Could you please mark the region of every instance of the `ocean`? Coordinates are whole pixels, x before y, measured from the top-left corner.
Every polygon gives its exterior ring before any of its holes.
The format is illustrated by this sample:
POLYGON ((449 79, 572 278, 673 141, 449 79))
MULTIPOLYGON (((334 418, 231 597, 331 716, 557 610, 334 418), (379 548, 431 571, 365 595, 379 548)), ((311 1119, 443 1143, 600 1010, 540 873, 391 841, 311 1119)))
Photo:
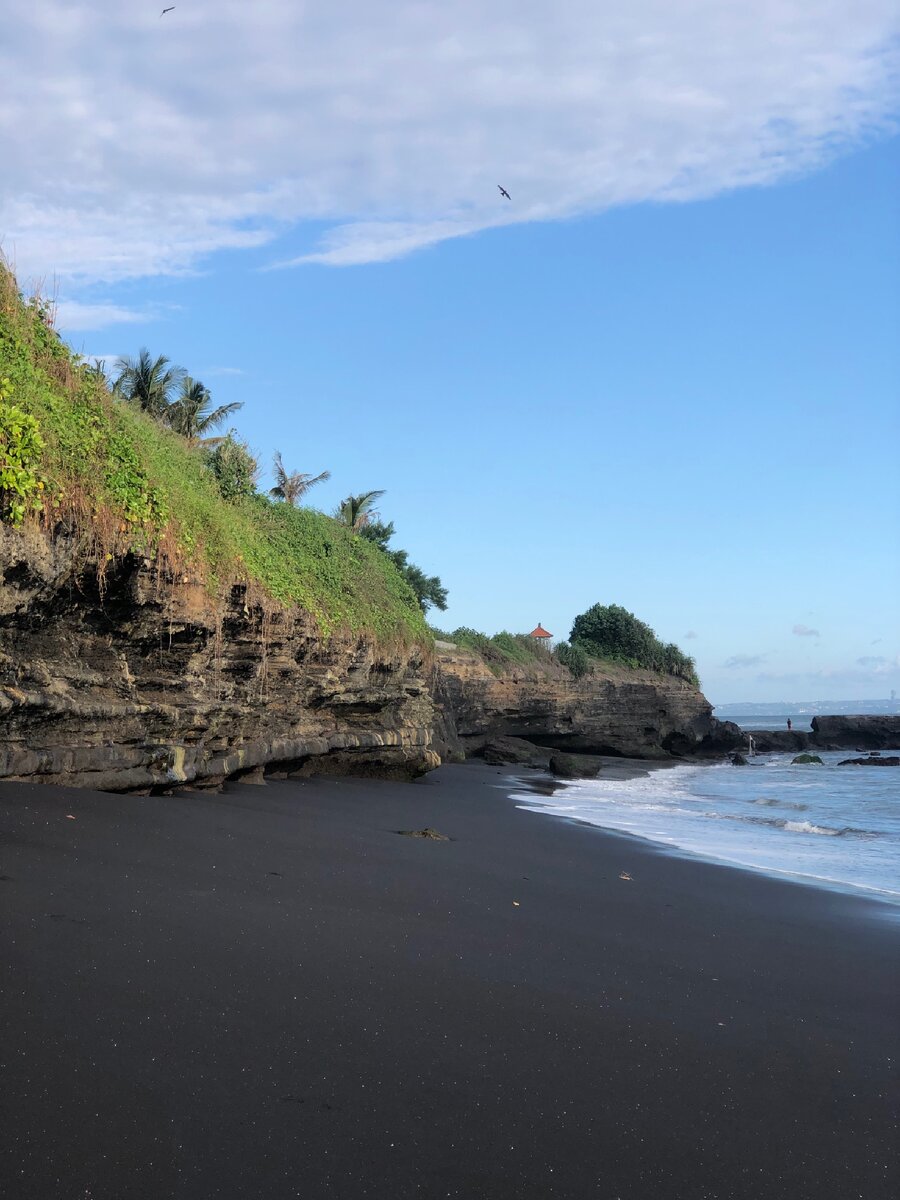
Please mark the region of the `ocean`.
MULTIPOLYGON (((732 721, 737 724, 743 729, 752 730, 759 730, 778 731, 787 729, 787 717, 783 714, 739 715, 731 715, 725 710, 716 710, 713 715, 723 721, 732 721)), ((811 723, 814 713, 790 715, 793 730, 811 732, 811 723)))
POLYGON ((654 770, 647 776, 625 781, 598 779, 572 782, 549 797, 516 791, 515 798, 521 808, 576 820, 640 837, 676 850, 818 886, 866 894, 900 905, 900 768, 837 766, 841 759, 858 756, 852 751, 820 752, 824 765, 792 765, 793 754, 757 754, 742 767, 723 764, 681 765, 654 770))

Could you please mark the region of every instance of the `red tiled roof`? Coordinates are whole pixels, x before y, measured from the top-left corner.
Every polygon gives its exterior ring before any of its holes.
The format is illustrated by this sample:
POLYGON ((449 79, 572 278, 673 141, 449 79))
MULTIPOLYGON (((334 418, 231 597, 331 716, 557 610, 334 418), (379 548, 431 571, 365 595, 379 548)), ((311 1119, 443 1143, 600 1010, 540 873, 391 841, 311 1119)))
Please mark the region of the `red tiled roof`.
POLYGON ((540 623, 539 623, 529 636, 537 638, 551 638, 553 635, 543 628, 540 623))

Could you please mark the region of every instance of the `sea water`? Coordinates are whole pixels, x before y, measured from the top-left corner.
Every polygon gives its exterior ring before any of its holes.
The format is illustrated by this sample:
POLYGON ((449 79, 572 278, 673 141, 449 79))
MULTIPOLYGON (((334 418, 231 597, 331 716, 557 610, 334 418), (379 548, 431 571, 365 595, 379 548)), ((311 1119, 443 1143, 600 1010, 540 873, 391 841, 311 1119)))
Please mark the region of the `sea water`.
POLYGON ((867 893, 900 905, 900 767, 838 766, 840 760, 861 755, 848 751, 819 753, 823 764, 792 764, 793 753, 753 755, 743 767, 729 763, 665 767, 628 781, 596 779, 573 782, 550 796, 516 792, 518 806, 635 835, 679 850, 760 871, 790 876, 810 884, 867 893))

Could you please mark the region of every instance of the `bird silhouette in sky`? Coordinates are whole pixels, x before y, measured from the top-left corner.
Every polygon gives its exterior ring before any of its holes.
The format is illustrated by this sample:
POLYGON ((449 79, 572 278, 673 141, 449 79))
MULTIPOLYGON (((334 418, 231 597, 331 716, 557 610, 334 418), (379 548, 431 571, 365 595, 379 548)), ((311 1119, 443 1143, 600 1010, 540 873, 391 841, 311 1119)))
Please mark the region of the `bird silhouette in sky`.
POLYGON ((511 200, 511 196, 506 190, 505 188, 498 184, 498 188, 502 196, 508 200, 511 200))
POLYGON ((163 9, 160 15, 160 18, 167 13, 174 10, 175 6, 171 6, 163 9))

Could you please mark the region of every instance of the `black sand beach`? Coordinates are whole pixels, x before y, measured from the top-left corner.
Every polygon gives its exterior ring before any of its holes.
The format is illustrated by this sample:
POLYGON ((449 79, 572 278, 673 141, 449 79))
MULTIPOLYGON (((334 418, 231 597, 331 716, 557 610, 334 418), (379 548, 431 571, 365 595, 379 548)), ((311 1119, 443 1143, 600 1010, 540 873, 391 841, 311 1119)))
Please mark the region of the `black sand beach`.
POLYGON ((643 843, 518 810, 501 789, 502 773, 469 765, 443 768, 415 786, 359 780, 317 780, 231 788, 226 794, 139 798, 12 784, 0 785, 0 854, 2 1195, 7 1200, 420 1197, 507 1198, 877 1200, 898 1195, 898 924, 864 901, 659 853, 643 843), (397 836, 426 825, 452 837, 442 842, 397 836))

